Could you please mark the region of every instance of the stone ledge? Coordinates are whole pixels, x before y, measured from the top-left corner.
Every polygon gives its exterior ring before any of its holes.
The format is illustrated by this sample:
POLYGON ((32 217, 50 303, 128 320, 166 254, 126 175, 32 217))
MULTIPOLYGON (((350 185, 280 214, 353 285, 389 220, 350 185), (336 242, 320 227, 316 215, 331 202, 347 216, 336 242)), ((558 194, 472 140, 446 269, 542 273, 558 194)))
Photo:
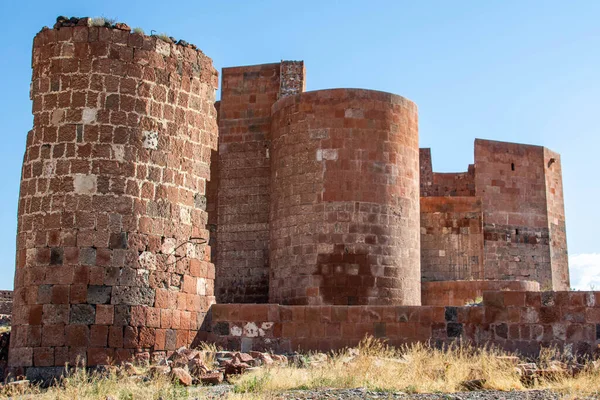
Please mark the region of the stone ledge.
POLYGON ((427 342, 438 345, 461 341, 468 342, 477 346, 493 345, 510 352, 517 352, 527 356, 536 356, 542 347, 557 346, 562 350, 576 354, 594 355, 600 342, 600 292, 543 292, 521 291, 484 291, 484 304, 479 306, 287 306, 272 304, 218 304, 211 307, 211 321, 205 325, 208 340, 231 350, 287 352, 301 350, 329 351, 357 345, 366 334, 385 340, 389 344, 395 346, 419 342, 427 342))

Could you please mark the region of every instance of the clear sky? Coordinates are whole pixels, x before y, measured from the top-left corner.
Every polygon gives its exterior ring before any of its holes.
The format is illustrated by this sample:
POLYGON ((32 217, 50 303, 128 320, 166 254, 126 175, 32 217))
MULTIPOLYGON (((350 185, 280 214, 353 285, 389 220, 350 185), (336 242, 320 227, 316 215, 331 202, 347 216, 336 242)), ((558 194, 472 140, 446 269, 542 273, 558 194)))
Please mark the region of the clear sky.
POLYGON ((31 103, 29 99, 30 68, 32 39, 42 26, 53 26, 56 16, 102 16, 115 18, 132 26, 169 34, 195 44, 213 59, 216 68, 291 60, 304 60, 307 70, 307 90, 340 87, 355 87, 382 90, 405 96, 419 105, 421 147, 432 147, 434 169, 440 172, 464 171, 473 160, 473 141, 478 138, 537 144, 561 153, 566 206, 568 243, 571 260, 572 286, 582 289, 600 288, 600 213, 597 208, 600 197, 600 23, 600 1, 509 1, 344 0, 340 1, 222 1, 186 0, 22 1, 0 0, 0 13, 4 16, 0 25, 0 62, 2 141, 0 148, 0 169, 3 175, 0 206, 0 289, 11 289, 13 282, 17 203, 21 165, 27 131, 32 127, 31 103))

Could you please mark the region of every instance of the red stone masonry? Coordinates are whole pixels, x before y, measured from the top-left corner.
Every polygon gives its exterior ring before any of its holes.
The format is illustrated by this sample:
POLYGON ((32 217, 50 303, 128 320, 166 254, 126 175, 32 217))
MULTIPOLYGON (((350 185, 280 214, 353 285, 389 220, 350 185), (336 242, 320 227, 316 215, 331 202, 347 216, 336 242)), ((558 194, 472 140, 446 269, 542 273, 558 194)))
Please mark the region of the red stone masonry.
POLYGON ((428 148, 420 148, 420 191, 422 197, 449 196, 475 196, 474 165, 469 165, 467 172, 451 173, 443 173, 433 172, 432 167, 431 150, 428 148))
POLYGON ((540 286, 538 282, 521 280, 517 281, 465 280, 456 280, 454 281, 442 281, 422 282, 422 305, 433 306, 464 306, 469 303, 473 303, 483 296, 484 292, 489 291, 527 291, 536 292, 540 291, 540 286))
POLYGON ((211 217, 211 228, 216 246, 214 261, 218 271, 216 283, 217 301, 222 302, 263 303, 268 301, 269 275, 269 236, 270 180, 271 175, 269 150, 271 134, 271 107, 279 98, 298 93, 304 90, 304 62, 283 61, 278 63, 228 68, 223 68, 221 100, 219 104, 219 149, 212 167, 211 187, 215 192, 209 204, 216 214, 211 217))
POLYGON ((12 311, 13 296, 13 292, 11 291, 0 291, 0 314, 6 314, 10 315, 12 311))
POLYGON ((546 167, 544 163, 544 147, 483 140, 475 140, 476 194, 482 200, 484 243, 484 261, 485 279, 514 280, 534 280, 539 282, 543 289, 568 290, 568 275, 554 286, 553 272, 551 267, 550 238, 546 192, 546 167))
POLYGON ((258 350, 270 350, 280 352, 316 350, 326 351, 357 345, 367 334, 382 339, 393 346, 419 342, 428 342, 437 345, 454 342, 460 339, 476 346, 493 345, 511 352, 516 351, 526 356, 538 356, 541 348, 553 346, 573 355, 597 355, 600 342, 600 292, 547 292, 493 291, 484 293, 482 306, 457 307, 451 306, 305 306, 216 304, 212 306, 212 320, 209 340, 228 349, 245 351, 258 350))
POLYGON ((93 365, 128 359, 136 353, 172 350, 191 343, 214 299, 213 290, 214 271, 207 246, 205 185, 209 175, 211 149, 215 149, 218 138, 214 103, 218 77, 210 59, 198 50, 123 30, 100 27, 77 26, 43 30, 34 38, 32 67, 33 130, 28 133, 20 190, 14 306, 9 365, 13 367, 52 367, 80 361, 93 365))
POLYGON ((421 197, 420 201, 421 231, 421 261, 422 281, 444 281, 478 279, 483 279, 484 275, 483 262, 483 235, 481 201, 478 197, 439 197, 421 197))
POLYGON ((279 100, 273 107, 271 131, 271 257, 270 302, 285 304, 399 304, 416 305, 420 303, 418 130, 417 107, 407 99, 387 93, 354 89, 336 89, 304 93, 279 100))
POLYGON ((568 260, 560 156, 544 147, 477 139, 475 143, 475 163, 464 173, 433 173, 431 166, 431 154, 429 149, 420 149, 420 177, 422 204, 421 221, 421 251, 423 280, 485 279, 490 280, 531 280, 539 282, 543 289, 569 290, 568 260), (469 198, 480 207, 461 213, 453 213, 446 203, 459 202, 469 198), (437 204, 439 209, 426 210, 437 204), (478 249, 483 242, 482 254, 478 249))
POLYGON ((544 158, 546 185, 546 196, 550 242, 550 258, 552 273, 552 287, 556 290, 566 290, 570 289, 569 280, 568 256, 566 234, 566 223, 564 207, 561 159, 559 154, 548 149, 544 149, 544 158))
POLYGON ((210 59, 192 45, 131 33, 125 24, 90 28, 88 19, 59 19, 54 29, 43 29, 34 39, 32 65, 33 128, 27 136, 20 191, 14 299, 9 364, 14 372, 32 377, 59 372, 65 363, 95 365, 138 358, 160 357, 193 341, 208 340, 228 348, 247 350, 329 350, 357 344, 366 334, 387 339, 391 345, 429 341, 442 345, 461 338, 477 345, 491 344, 533 355, 543 346, 556 345, 574 353, 592 354, 600 343, 600 292, 538 292, 539 287, 565 291, 569 286, 568 263, 560 156, 542 147, 476 139, 474 164, 462 173, 433 173, 430 149, 418 149, 418 113, 415 103, 394 94, 360 89, 337 89, 306 92, 304 62, 294 61, 223 69, 222 101, 214 103, 218 78, 210 59), (483 306, 461 306, 483 293, 483 306), (220 302, 280 304, 214 304, 220 302))

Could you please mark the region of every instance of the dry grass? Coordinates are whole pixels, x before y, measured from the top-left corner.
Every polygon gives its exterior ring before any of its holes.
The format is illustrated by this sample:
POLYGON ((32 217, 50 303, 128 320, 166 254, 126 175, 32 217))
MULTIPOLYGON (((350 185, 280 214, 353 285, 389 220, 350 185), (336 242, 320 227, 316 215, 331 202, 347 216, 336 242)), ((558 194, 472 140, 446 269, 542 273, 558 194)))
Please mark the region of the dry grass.
POLYGON ((546 388, 564 395, 568 399, 578 399, 582 397, 589 397, 596 398, 600 397, 600 371, 590 368, 575 377, 566 376, 557 380, 541 382, 537 385, 542 388, 546 388))
POLYGON ((483 304, 483 297, 481 296, 479 296, 474 299, 467 301, 465 305, 468 306, 474 306, 483 304))
POLYGON ((107 376, 89 375, 83 369, 79 369, 72 375, 62 380, 60 384, 46 389, 33 385, 25 387, 13 387, 7 386, 0 391, 0 397, 17 397, 27 395, 34 395, 36 399, 45 400, 74 399, 93 399, 104 400, 109 396, 118 399, 156 399, 162 396, 164 400, 185 398, 189 395, 187 389, 179 385, 175 385, 166 377, 158 377, 146 382, 141 379, 118 375, 113 373, 107 376))
POLYGON ((111 26, 115 24, 117 19, 113 18, 109 18, 102 16, 100 17, 93 17, 91 20, 91 26, 98 27, 107 26, 107 25, 111 26))
POLYGON ((308 368, 286 367, 276 367, 262 370, 241 376, 235 382, 235 393, 265 393, 296 389, 310 389, 330 387, 337 388, 351 388, 362 387, 379 391, 402 391, 414 393, 435 392, 455 392, 461 390, 461 382, 476 379, 486 379, 484 389, 507 390, 519 390, 524 388, 512 365, 507 361, 496 358, 501 354, 493 350, 479 350, 460 345, 447 350, 439 350, 421 344, 417 344, 398 349, 387 347, 381 342, 368 338, 359 344, 359 355, 350 361, 352 355, 347 351, 339 352, 322 364, 308 368))
MULTIPOLYGON (((306 367, 284 366, 266 367, 243 375, 233 379, 233 390, 227 398, 244 400, 274 398, 281 392, 294 389, 347 388, 363 387, 372 390, 385 392, 400 391, 412 393, 450 393, 465 390, 461 383, 468 380, 479 379, 484 380, 483 389, 507 391, 526 390, 511 361, 497 357, 506 354, 492 349, 478 349, 459 345, 443 350, 420 344, 411 345, 398 349, 392 348, 377 340, 367 338, 360 343, 357 353, 354 349, 337 352, 326 358, 313 354, 307 354, 305 359, 313 361, 306 367)), ((146 381, 139 377, 129 377, 114 373, 107 376, 89 375, 80 369, 56 386, 47 389, 31 386, 24 388, 5 388, 0 391, 0 397, 13 397, 27 394, 43 400, 70 398, 104 400, 108 396, 118 399, 156 398, 171 399, 202 396, 202 388, 185 388, 172 383, 168 377, 160 377, 146 381)), ((541 380, 534 384, 534 389, 550 389, 571 398, 586 396, 596 396, 600 394, 600 373, 590 362, 584 371, 575 377, 565 375, 552 380, 541 380)), ((552 349, 543 352, 537 363, 543 367, 566 357, 552 349)), ((203 345, 200 349, 206 357, 213 357, 217 349, 210 345, 203 345)), ((214 360, 209 358, 204 360, 209 366, 214 360)))
POLYGON ((153 35, 164 41, 168 43, 173 43, 173 42, 169 36, 165 33, 161 33, 159 34, 153 35))

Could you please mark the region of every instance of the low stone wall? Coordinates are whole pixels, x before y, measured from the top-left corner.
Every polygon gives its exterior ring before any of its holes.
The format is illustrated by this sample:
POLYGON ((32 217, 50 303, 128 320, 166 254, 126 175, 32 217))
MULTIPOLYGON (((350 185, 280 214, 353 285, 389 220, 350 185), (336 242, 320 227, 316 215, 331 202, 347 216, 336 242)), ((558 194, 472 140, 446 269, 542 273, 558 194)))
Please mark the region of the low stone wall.
POLYGON ((6 290, 4 291, 0 291, 0 314, 3 314, 10 315, 12 311, 13 293, 14 292, 6 290))
POLYGON ((479 306, 285 306, 270 304, 218 304, 211 307, 212 320, 205 335, 206 339, 231 350, 271 350, 277 352, 287 352, 297 350, 316 350, 325 351, 356 345, 366 334, 387 340, 389 344, 396 346, 408 343, 431 341, 437 345, 448 343, 461 339, 477 345, 493 344, 507 351, 516 351, 524 355, 537 356, 541 347, 554 346, 578 354, 592 354, 600 343, 600 292, 553 292, 495 291, 484 293, 484 304, 479 306))
POLYGON ((490 280, 470 280, 468 281, 446 281, 422 282, 421 287, 421 299, 422 305, 439 306, 464 306, 468 303, 482 297, 485 291, 532 291, 536 292, 540 290, 540 286, 538 282, 532 281, 512 281, 490 280))

